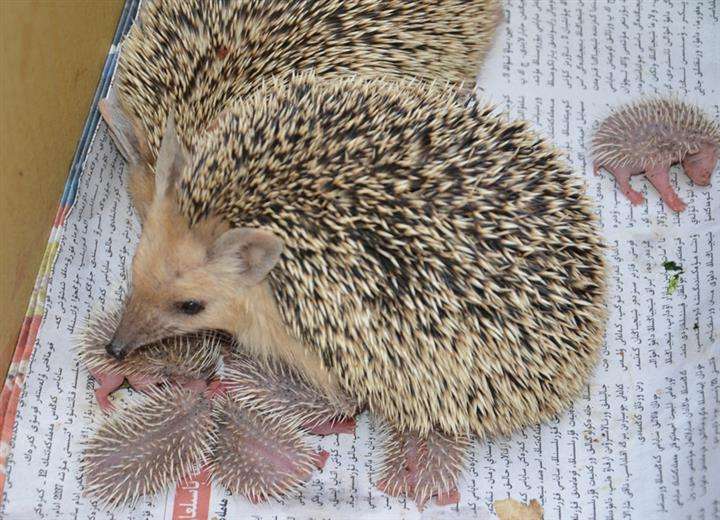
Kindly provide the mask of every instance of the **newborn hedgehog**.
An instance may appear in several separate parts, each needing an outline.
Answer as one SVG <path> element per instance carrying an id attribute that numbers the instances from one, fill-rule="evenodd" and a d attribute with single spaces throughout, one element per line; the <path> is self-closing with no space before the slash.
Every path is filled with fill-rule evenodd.
<path id="1" fill-rule="evenodd" d="M 85 492 L 107 505 L 133 504 L 142 496 L 160 492 L 181 479 L 193 475 L 208 461 L 212 446 L 216 441 L 216 429 L 210 393 L 197 384 L 186 388 L 152 389 L 147 397 L 138 404 L 118 412 L 100 427 L 93 437 L 86 441 L 83 456 L 83 473 Z"/>
<path id="2" fill-rule="evenodd" d="M 223 380 L 230 396 L 236 401 L 249 409 L 270 417 L 281 418 L 286 423 L 301 427 L 310 433 L 318 435 L 327 435 L 335 433 L 355 433 L 355 416 L 358 411 L 357 405 L 344 394 L 324 396 L 298 373 L 291 368 L 271 359 L 266 363 L 260 363 L 253 357 L 241 352 L 233 352 L 229 357 L 223 375 Z"/>
<path id="3" fill-rule="evenodd" d="M 155 196 L 133 262 L 133 287 L 112 347 L 119 357 L 165 333 L 209 329 L 226 331 L 257 355 L 280 359 L 301 371 L 326 393 L 342 390 L 405 434 L 426 438 L 436 431 L 449 436 L 505 434 L 556 415 L 567 406 L 587 382 L 605 333 L 605 263 L 595 215 L 580 183 L 554 147 L 529 130 L 524 122 L 507 122 L 476 102 L 462 107 L 451 88 L 356 78 L 325 81 L 306 73 L 288 81 L 272 80 L 225 114 L 187 161 L 170 122 L 157 159 Z M 426 482 L 422 475 L 413 475 L 413 482 Z"/>
<path id="4" fill-rule="evenodd" d="M 167 338 L 136 351 L 121 362 L 109 355 L 106 348 L 118 325 L 121 314 L 120 307 L 104 312 L 91 314 L 78 337 L 76 348 L 80 362 L 100 384 L 95 393 L 98 403 L 103 411 L 109 412 L 113 410 L 113 406 L 109 399 L 109 395 L 120 387 L 126 379 L 135 390 L 146 391 L 156 384 L 172 382 L 185 385 L 191 385 L 195 382 L 208 380 L 216 375 L 221 361 L 221 351 L 232 351 L 232 345 L 218 334 L 202 334 Z"/>
<path id="5" fill-rule="evenodd" d="M 122 360 L 110 356 L 106 348 L 119 323 L 121 308 L 117 307 L 108 311 L 91 314 L 78 337 L 76 348 L 80 362 L 101 385 L 94 391 L 102 411 L 110 412 L 115 409 L 107 397 L 126 381 L 137 391 L 151 391 L 160 383 L 171 383 L 189 387 L 203 387 L 210 380 L 222 380 L 223 388 L 238 402 L 252 411 L 274 419 L 281 419 L 287 424 L 300 427 L 312 434 L 354 433 L 357 406 L 344 395 L 325 397 L 299 374 L 291 368 L 276 362 L 262 363 L 245 353 L 229 338 L 217 333 L 209 333 L 175 336 L 144 346 Z"/>
<path id="6" fill-rule="evenodd" d="M 187 149 L 191 149 L 193 140 L 232 102 L 254 91 L 263 81 L 276 76 L 286 77 L 294 71 L 311 69 L 326 77 L 355 73 L 388 77 L 406 76 L 474 85 L 475 77 L 501 19 L 500 0 L 344 0 L 288 2 L 284 0 L 239 0 L 232 2 L 216 0 L 146 1 L 136 23 L 124 41 L 115 84 L 101 110 L 120 149 L 139 175 L 131 175 L 131 191 L 141 217 L 152 191 L 147 173 L 152 171 L 169 107 L 174 106 L 180 139 Z"/>
<path id="7" fill-rule="evenodd" d="M 696 185 L 707 186 L 717 163 L 720 150 L 720 127 L 696 106 L 672 98 L 641 101 L 621 107 L 602 122 L 592 140 L 592 152 L 595 159 L 594 168 L 596 175 L 602 167 L 607 170 L 615 177 L 622 192 L 634 205 L 642 204 L 644 196 L 630 186 L 630 177 L 644 173 L 666 204 L 674 211 L 681 212 L 687 207 L 670 185 L 669 170 L 673 164 L 681 163 L 686 174 Z"/>
<path id="8" fill-rule="evenodd" d="M 299 425 L 314 434 L 349 433 L 355 408 L 345 402 L 337 402 L 326 399 L 291 368 L 279 364 L 263 365 L 253 358 L 238 352 L 233 352 L 226 358 L 227 378 L 207 384 L 204 380 L 195 380 L 183 387 L 171 386 L 147 388 L 149 396 L 111 416 L 87 443 L 84 452 L 83 471 L 87 492 L 107 505 L 132 504 L 144 495 L 153 495 L 194 474 L 208 463 L 213 479 L 235 494 L 243 494 L 254 502 L 295 492 L 308 480 L 315 468 L 322 469 L 328 456 L 327 452 L 315 452 L 303 441 Z M 320 423 L 319 418 L 335 418 L 333 423 Z M 121 368 L 128 361 L 118 362 Z"/>
<path id="9" fill-rule="evenodd" d="M 299 431 L 285 423 L 275 421 L 249 409 L 226 396 L 216 395 L 218 387 L 195 385 L 185 388 L 153 389 L 146 398 L 110 418 L 85 445 L 83 457 L 83 472 L 86 492 L 108 506 L 133 505 L 140 497 L 156 494 L 199 472 L 207 464 L 213 478 L 233 493 L 241 493 L 255 502 L 294 492 L 304 484 L 315 469 L 322 469 L 328 456 L 327 452 L 314 452 L 303 440 Z"/>

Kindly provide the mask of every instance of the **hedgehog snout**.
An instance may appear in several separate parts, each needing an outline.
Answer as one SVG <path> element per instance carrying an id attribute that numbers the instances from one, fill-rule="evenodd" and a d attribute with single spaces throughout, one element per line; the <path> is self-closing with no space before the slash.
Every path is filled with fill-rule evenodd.
<path id="1" fill-rule="evenodd" d="M 127 353 L 127 349 L 125 345 L 116 341 L 114 338 L 111 342 L 106 345 L 106 350 L 109 355 L 118 360 L 122 360 L 126 357 Z"/>
<path id="2" fill-rule="evenodd" d="M 690 177 L 695 184 L 699 186 L 708 186 L 710 183 L 710 178 L 718 163 L 718 149 L 712 144 L 702 144 L 696 153 L 686 155 L 682 162 L 683 168 L 688 177 Z"/>

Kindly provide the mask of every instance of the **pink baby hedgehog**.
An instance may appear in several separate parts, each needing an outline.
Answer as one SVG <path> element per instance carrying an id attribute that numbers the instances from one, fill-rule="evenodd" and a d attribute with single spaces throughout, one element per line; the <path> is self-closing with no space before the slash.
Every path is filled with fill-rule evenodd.
<path id="1" fill-rule="evenodd" d="M 686 174 L 696 185 L 707 186 L 717 164 L 720 147 L 720 127 L 696 106 L 672 98 L 648 100 L 632 103 L 619 108 L 603 121 L 592 140 L 595 174 L 603 167 L 615 177 L 623 194 L 635 205 L 641 204 L 644 199 L 642 194 L 632 188 L 629 181 L 631 176 L 644 173 L 668 206 L 674 211 L 681 212 L 687 207 L 670 184 L 669 169 L 674 164 L 681 163 Z"/>

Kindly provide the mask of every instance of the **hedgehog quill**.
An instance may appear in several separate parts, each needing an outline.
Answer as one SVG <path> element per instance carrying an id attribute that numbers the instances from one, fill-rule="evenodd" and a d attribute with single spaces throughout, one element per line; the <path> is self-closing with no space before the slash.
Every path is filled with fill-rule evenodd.
<path id="1" fill-rule="evenodd" d="M 102 411 L 111 412 L 114 408 L 108 396 L 116 390 L 127 380 L 129 385 L 138 391 L 146 391 L 161 383 L 173 383 L 181 385 L 192 385 L 197 382 L 205 382 L 218 374 L 222 351 L 228 351 L 233 348 L 221 335 L 209 333 L 167 338 L 159 342 L 145 346 L 126 359 L 119 361 L 108 354 L 106 348 L 119 323 L 121 308 L 117 307 L 104 312 L 92 313 L 77 338 L 76 350 L 80 362 L 101 385 L 94 392 Z"/>
<path id="2" fill-rule="evenodd" d="M 274 77 L 286 77 L 297 71 L 310 70 L 329 78 L 356 73 L 386 77 L 411 77 L 427 81 L 441 81 L 472 86 L 502 17 L 500 0 L 467 1 L 463 0 L 334 0 L 291 2 L 283 0 L 238 0 L 231 2 L 216 0 L 147 0 L 123 45 L 115 84 L 99 108 L 119 148 L 130 164 L 129 189 L 141 220 L 152 197 L 152 173 L 168 113 L 172 105 L 180 141 L 186 149 L 192 150 L 193 142 L 233 102 L 254 91 L 264 81 Z"/>
<path id="3" fill-rule="evenodd" d="M 108 506 L 132 505 L 142 497 L 156 495 L 195 473 L 203 466 L 208 468 L 213 479 L 235 494 L 241 494 L 255 502 L 293 493 L 300 489 L 316 469 L 323 469 L 328 452 L 314 452 L 304 440 L 303 434 L 353 433 L 355 409 L 347 398 L 336 401 L 326 399 L 293 369 L 278 363 L 265 364 L 239 351 L 237 346 L 216 334 L 172 338 L 143 348 L 122 361 L 114 360 L 101 348 L 117 315 L 114 310 L 91 316 L 78 344 L 81 362 L 96 378 L 98 373 L 128 378 L 134 386 L 137 379 L 146 382 L 141 388 L 149 396 L 134 400 L 106 420 L 84 446 L 83 471 L 87 494 Z M 197 361 L 213 357 L 206 350 L 223 358 L 223 370 L 217 370 L 218 359 L 211 365 Z M 114 390 L 104 382 L 96 392 L 102 408 L 108 410 L 97 391 L 104 390 L 104 396 Z M 213 367 L 211 380 L 207 380 L 209 366 Z"/>
<path id="4" fill-rule="evenodd" d="M 455 88 L 354 77 L 325 81 L 309 73 L 271 81 L 228 111 L 188 157 L 176 135 L 171 117 L 158 156 L 154 197 L 133 262 L 133 285 L 111 351 L 120 358 L 161 335 L 210 329 L 228 332 L 255 356 L 277 360 L 294 368 L 327 396 L 344 393 L 402 433 L 400 455 L 414 474 L 389 471 L 401 481 L 384 483 L 384 488 L 414 496 L 421 482 L 419 499 L 453 496 L 455 471 L 437 471 L 418 460 L 420 453 L 456 453 L 443 442 L 422 446 L 437 434 L 445 439 L 502 435 L 561 413 L 583 388 L 594 367 L 605 331 L 605 259 L 593 209 L 580 181 L 552 147 L 520 121 L 506 121 L 478 102 L 460 105 Z"/>
<path id="5" fill-rule="evenodd" d="M 287 422 L 259 413 L 223 394 L 221 385 L 197 383 L 186 387 L 154 387 L 143 399 L 109 418 L 86 444 L 83 456 L 83 473 L 86 492 L 106 506 L 134 505 L 141 497 L 156 495 L 207 467 L 213 479 L 234 493 L 240 493 L 255 502 L 294 492 L 300 489 L 316 469 L 322 469 L 328 457 L 327 451 L 314 452 L 303 439 L 301 431 Z"/>

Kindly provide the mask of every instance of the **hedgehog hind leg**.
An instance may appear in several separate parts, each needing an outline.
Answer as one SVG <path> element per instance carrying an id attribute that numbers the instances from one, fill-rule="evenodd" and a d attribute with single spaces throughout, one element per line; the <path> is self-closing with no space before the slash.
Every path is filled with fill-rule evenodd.
<path id="1" fill-rule="evenodd" d="M 634 205 L 639 205 L 643 203 L 644 199 L 643 195 L 639 192 L 633 189 L 630 183 L 630 178 L 642 172 L 639 170 L 627 167 L 614 167 L 596 162 L 594 165 L 594 171 L 596 175 L 599 174 L 600 169 L 604 169 L 613 175 L 623 195 Z"/>
<path id="2" fill-rule="evenodd" d="M 682 162 L 682 165 L 685 173 L 697 186 L 708 186 L 710 182 L 710 178 L 716 167 L 718 162 L 718 147 L 710 143 L 704 143 L 696 153 L 686 155 Z"/>
<path id="3" fill-rule="evenodd" d="M 393 428 L 384 447 L 386 455 L 380 473 L 380 479 L 377 485 L 378 489 L 392 496 L 405 495 L 415 501 L 419 509 L 422 509 L 428 500 L 434 497 L 437 505 L 448 505 L 457 503 L 460 497 L 457 487 L 457 481 L 464 464 L 465 457 L 470 445 L 470 439 L 464 436 L 454 437 L 433 431 L 424 437 L 412 432 L 401 432 Z"/>
<path id="4" fill-rule="evenodd" d="M 674 211 L 681 212 L 686 208 L 686 204 L 682 200 L 675 191 L 670 182 L 669 173 L 670 165 L 666 164 L 656 164 L 648 167 L 645 173 L 646 177 L 654 187 L 664 202 Z"/>
<path id="5" fill-rule="evenodd" d="M 214 460 L 211 465 L 212 476 L 232 493 L 242 494 L 254 503 L 289 494 L 299 489 L 311 476 L 315 469 L 322 469 L 328 457 L 328 452 L 314 452 L 303 440 L 299 431 L 284 422 L 275 421 L 252 410 L 227 396 L 215 399 L 215 415 L 219 428 Z"/>

